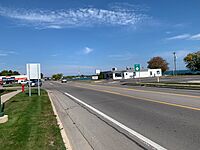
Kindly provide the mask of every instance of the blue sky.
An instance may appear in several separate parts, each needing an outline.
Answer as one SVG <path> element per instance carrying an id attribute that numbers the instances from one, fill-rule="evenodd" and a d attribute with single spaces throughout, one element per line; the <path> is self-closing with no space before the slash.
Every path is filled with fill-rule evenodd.
<path id="1" fill-rule="evenodd" d="M 200 0 L 187 1 L 179 0 L 161 0 L 105 0 L 18 0 L 0 0 L 0 70 L 7 69 L 13 69 L 25 74 L 25 64 L 37 62 L 41 63 L 42 67 L 42 71 L 47 77 L 55 73 L 63 73 L 66 75 L 75 75 L 79 73 L 84 74 L 94 74 L 95 69 L 110 70 L 112 66 L 123 69 L 127 66 L 131 67 L 138 62 L 145 68 L 147 67 L 147 62 L 151 57 L 158 56 L 165 58 L 170 64 L 170 69 L 173 69 L 173 52 L 177 52 L 177 65 L 178 69 L 185 69 L 185 65 L 182 60 L 185 55 L 190 52 L 194 52 L 200 49 L 200 32 L 199 28 L 200 24 L 199 16 L 200 12 Z"/>

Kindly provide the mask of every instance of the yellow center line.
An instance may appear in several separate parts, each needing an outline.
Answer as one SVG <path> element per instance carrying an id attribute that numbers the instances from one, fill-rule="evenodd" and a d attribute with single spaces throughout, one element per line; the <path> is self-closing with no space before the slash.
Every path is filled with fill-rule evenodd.
<path id="1" fill-rule="evenodd" d="M 102 87 L 113 88 L 122 90 L 126 90 L 140 92 L 147 93 L 160 94 L 167 95 L 171 95 L 183 97 L 195 98 L 200 99 L 200 96 L 187 95 L 185 94 L 171 93 L 162 92 L 154 91 L 140 90 L 131 88 L 127 88 L 115 87 L 111 86 L 113 87 L 101 85 L 87 84 L 89 86 L 94 86 L 99 87 L 97 86 Z"/>
<path id="2" fill-rule="evenodd" d="M 188 106 L 179 104 L 172 103 L 166 102 L 155 100 L 148 98 L 140 97 L 129 95 L 124 94 L 120 93 L 107 90 L 102 90 L 91 88 L 86 88 L 88 89 L 96 91 L 108 93 L 118 95 L 127 97 L 132 98 L 139 100 L 141 100 L 157 103 L 167 105 L 177 107 L 189 109 L 193 110 L 200 111 L 200 108 Z M 74 85 L 75 87 L 84 88 L 85 88 L 85 87 Z"/>

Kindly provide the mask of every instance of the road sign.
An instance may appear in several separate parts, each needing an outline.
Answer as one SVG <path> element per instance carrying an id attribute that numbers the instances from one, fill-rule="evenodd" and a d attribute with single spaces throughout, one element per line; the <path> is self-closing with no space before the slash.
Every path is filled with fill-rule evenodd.
<path id="1" fill-rule="evenodd" d="M 134 70 L 136 71 L 140 71 L 140 64 L 134 64 Z"/>
<path id="2" fill-rule="evenodd" d="M 29 80 L 32 79 L 41 79 L 40 64 L 27 64 L 27 75 Z"/>
<path id="3" fill-rule="evenodd" d="M 39 63 L 37 64 L 29 64 L 25 65 L 27 66 L 27 74 L 29 82 L 29 96 L 31 96 L 31 79 L 36 79 L 37 80 L 38 88 L 38 94 L 40 97 L 40 84 L 41 80 L 40 82 L 41 77 L 41 73 L 40 64 Z"/>

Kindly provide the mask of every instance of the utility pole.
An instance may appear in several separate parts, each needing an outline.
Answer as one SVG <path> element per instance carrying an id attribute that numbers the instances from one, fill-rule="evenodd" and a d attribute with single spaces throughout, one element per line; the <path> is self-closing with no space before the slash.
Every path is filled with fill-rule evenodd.
<path id="1" fill-rule="evenodd" d="M 174 58 L 174 66 L 173 75 L 176 75 L 176 54 L 177 53 L 173 52 Z"/>

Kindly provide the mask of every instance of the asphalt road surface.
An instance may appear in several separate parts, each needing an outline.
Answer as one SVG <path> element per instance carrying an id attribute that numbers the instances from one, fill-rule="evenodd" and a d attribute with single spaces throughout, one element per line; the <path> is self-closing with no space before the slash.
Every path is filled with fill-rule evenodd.
<path id="1" fill-rule="evenodd" d="M 178 150 L 195 150 L 200 149 L 200 95 L 197 91 L 187 90 L 174 90 L 164 89 L 156 91 L 156 89 L 150 90 L 149 88 L 145 89 L 124 88 L 111 86 L 95 85 L 71 82 L 62 84 L 58 82 L 46 82 L 44 85 L 45 88 L 49 90 L 56 90 L 63 93 L 67 93 L 71 95 L 96 109 L 100 111 L 138 133 L 167 149 Z M 119 132 L 127 137 L 127 141 L 135 141 L 140 144 L 139 140 L 133 137 L 122 128 L 118 127 L 113 123 L 105 119 L 108 123 L 108 125 L 113 126 Z M 115 143 L 119 143 L 122 141 L 112 141 Z M 95 123 L 93 126 L 95 127 Z"/>

